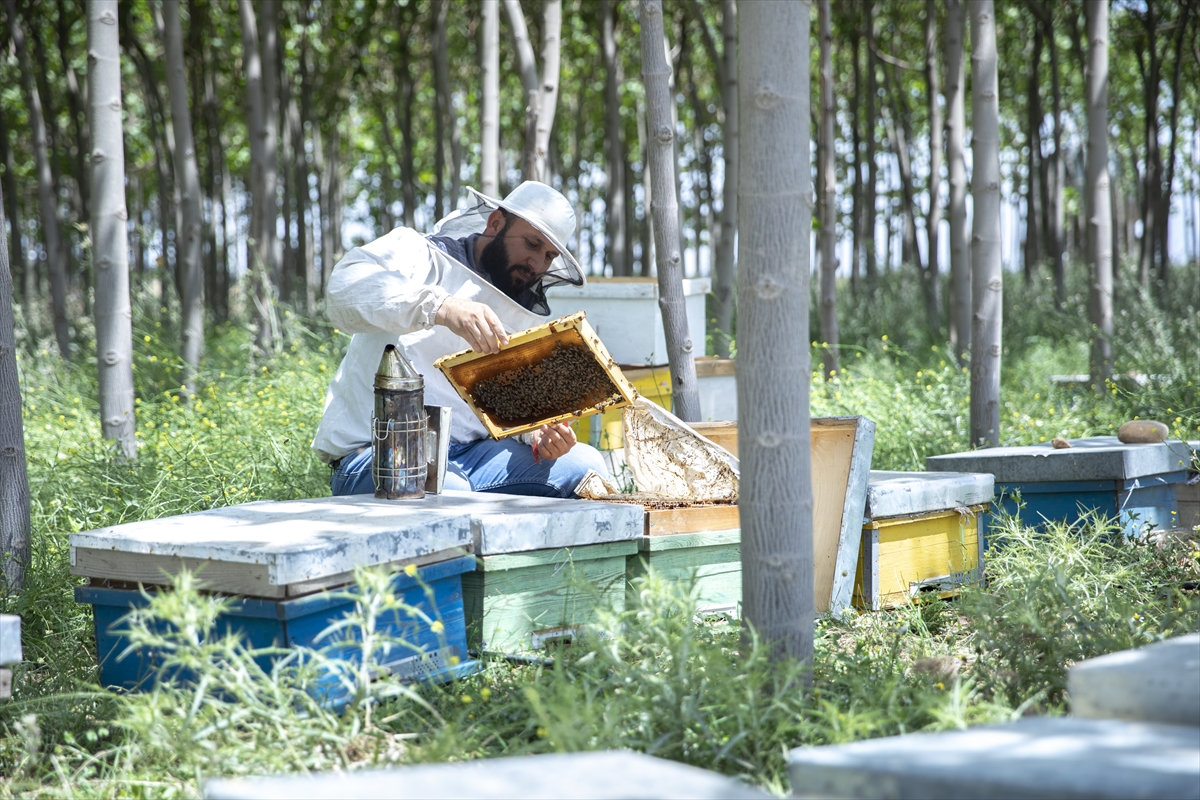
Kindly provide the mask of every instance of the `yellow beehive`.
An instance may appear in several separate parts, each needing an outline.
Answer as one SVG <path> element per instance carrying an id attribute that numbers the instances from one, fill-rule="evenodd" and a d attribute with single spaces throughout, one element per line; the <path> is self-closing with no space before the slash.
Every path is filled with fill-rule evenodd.
<path id="1" fill-rule="evenodd" d="M 508 344 L 497 354 L 483 354 L 468 350 L 442 357 L 434 362 L 495 439 L 502 439 L 537 429 L 542 425 L 574 420 L 609 409 L 618 409 L 632 403 L 639 393 L 623 374 L 587 321 L 583 312 L 574 314 L 510 335 Z M 569 407 L 557 408 L 546 414 L 518 419 L 500 419 L 477 402 L 476 387 L 481 382 L 522 367 L 540 365 L 559 345 L 584 348 L 603 370 L 610 384 L 607 389 L 582 396 Z M 535 394 L 542 389 L 532 377 L 528 391 Z"/>

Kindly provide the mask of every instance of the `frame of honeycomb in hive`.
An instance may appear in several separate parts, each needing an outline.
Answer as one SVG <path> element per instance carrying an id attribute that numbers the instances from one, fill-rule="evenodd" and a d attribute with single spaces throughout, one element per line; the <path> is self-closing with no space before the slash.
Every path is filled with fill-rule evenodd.
<path id="1" fill-rule="evenodd" d="M 434 363 L 495 439 L 500 439 L 521 434 L 541 427 L 629 405 L 639 396 L 633 385 L 625 376 L 586 319 L 583 311 L 508 336 L 510 341 L 499 353 L 490 355 L 467 350 L 440 358 Z"/>

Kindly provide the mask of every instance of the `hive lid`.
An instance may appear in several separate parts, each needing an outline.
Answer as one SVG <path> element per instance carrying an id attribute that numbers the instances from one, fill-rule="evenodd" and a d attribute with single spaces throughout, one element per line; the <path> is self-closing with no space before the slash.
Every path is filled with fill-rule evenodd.
<path id="1" fill-rule="evenodd" d="M 948 510 L 991 502 L 994 495 L 994 480 L 991 474 L 973 473 L 872 471 L 869 476 L 865 516 L 868 520 Z"/>
<path id="2" fill-rule="evenodd" d="M 1114 436 L 1097 436 L 1070 440 L 1071 448 L 1055 450 L 1049 442 L 1027 446 L 992 448 L 930 457 L 926 459 L 926 468 L 931 471 L 948 471 L 992 474 L 999 483 L 1106 480 L 1121 480 L 1182 471 L 1188 468 L 1194 449 L 1187 443 L 1176 440 L 1153 444 L 1123 444 Z"/>
<path id="3" fill-rule="evenodd" d="M 509 335 L 509 343 L 497 354 L 483 354 L 468 350 L 442 357 L 434 362 L 434 366 L 441 370 L 463 400 L 496 440 L 538 429 L 543 425 L 567 421 L 630 404 L 638 395 L 587 321 L 582 311 Z M 599 391 L 588 394 L 568 407 L 517 419 L 502 418 L 485 408 L 478 398 L 478 386 L 483 382 L 522 367 L 539 365 L 560 346 L 582 348 L 603 372 L 611 386 L 611 391 Z M 530 391 L 534 395 L 545 390 L 535 382 Z"/>

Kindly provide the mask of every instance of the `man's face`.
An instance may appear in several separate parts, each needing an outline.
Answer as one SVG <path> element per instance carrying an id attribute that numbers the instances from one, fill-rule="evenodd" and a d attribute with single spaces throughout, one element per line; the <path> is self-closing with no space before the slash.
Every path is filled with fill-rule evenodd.
<path id="1" fill-rule="evenodd" d="M 484 236 L 493 236 L 481 253 L 481 265 L 490 277 L 494 285 L 511 298 L 515 298 L 530 287 L 545 273 L 560 254 L 544 235 L 526 221 L 515 215 L 490 217 Z"/>

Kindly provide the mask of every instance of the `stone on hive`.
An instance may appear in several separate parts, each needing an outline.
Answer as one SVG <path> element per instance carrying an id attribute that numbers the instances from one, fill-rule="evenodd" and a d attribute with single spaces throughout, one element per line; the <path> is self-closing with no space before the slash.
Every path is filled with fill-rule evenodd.
<path id="1" fill-rule="evenodd" d="M 1169 437 L 1169 430 L 1167 425 L 1161 422 L 1149 420 L 1133 420 L 1120 425 L 1117 436 L 1121 443 L 1158 443 L 1166 441 Z"/>
<path id="2" fill-rule="evenodd" d="M 1080 662 L 1071 668 L 1068 674 L 1068 690 L 1073 715 L 1080 717 L 1102 719 L 1119 719 L 1178 724 L 1200 727 L 1200 634 L 1190 634 L 1155 643 L 1141 648 L 1114 653 Z"/>

